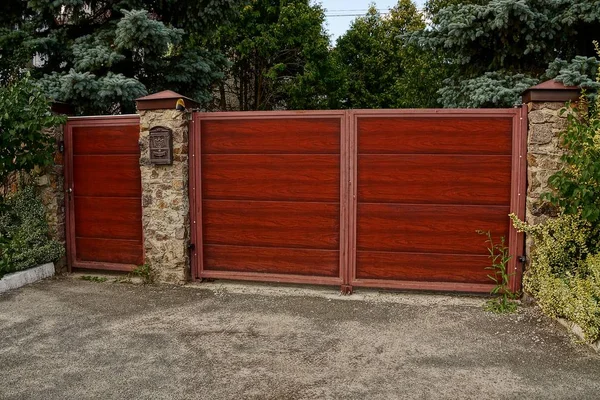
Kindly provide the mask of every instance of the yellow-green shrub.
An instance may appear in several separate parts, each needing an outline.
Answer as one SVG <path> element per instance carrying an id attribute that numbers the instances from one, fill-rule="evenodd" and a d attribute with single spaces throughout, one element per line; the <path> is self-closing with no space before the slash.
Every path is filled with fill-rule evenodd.
<path id="1" fill-rule="evenodd" d="M 587 221 L 577 215 L 563 215 L 555 219 L 549 219 L 545 223 L 533 226 L 525 224 L 512 215 L 513 222 L 517 229 L 533 236 L 535 243 L 531 253 L 531 262 L 524 277 L 524 289 L 535 297 L 544 313 L 552 317 L 561 317 L 576 323 L 582 328 L 586 340 L 591 342 L 600 338 L 600 256 L 597 230 Z"/>

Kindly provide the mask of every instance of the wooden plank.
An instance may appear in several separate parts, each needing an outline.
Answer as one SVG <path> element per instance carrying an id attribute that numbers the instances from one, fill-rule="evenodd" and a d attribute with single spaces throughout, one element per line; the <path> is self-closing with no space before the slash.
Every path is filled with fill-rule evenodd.
<path id="1" fill-rule="evenodd" d="M 96 198 L 90 197 L 75 197 L 74 205 L 75 209 L 75 219 L 76 233 L 78 237 L 117 239 L 142 240 L 142 218 L 141 199 L 131 198 L 105 197 Z"/>
<path id="2" fill-rule="evenodd" d="M 335 277 L 339 275 L 339 250 L 324 250 L 304 249 L 253 247 L 207 245 L 204 248 L 204 266 L 205 270 L 270 273 Z"/>
<path id="3" fill-rule="evenodd" d="M 405 118 L 401 117 L 358 117 L 358 148 L 360 154 L 426 153 L 449 154 L 455 153 L 462 154 L 496 154 L 511 155 L 512 118 L 488 118 L 460 116 L 444 118 L 418 117 Z"/>
<path id="4" fill-rule="evenodd" d="M 511 156 L 413 155 L 360 155 L 358 162 L 358 191 L 359 201 L 372 202 L 419 203 L 438 204 L 485 204 L 508 205 L 510 201 L 511 183 Z"/>
<path id="5" fill-rule="evenodd" d="M 205 244 L 216 244 L 269 247 L 283 247 L 338 250 L 339 244 L 339 203 L 268 202 L 203 200 L 203 232 Z"/>
<path id="6" fill-rule="evenodd" d="M 73 155 L 97 154 L 140 154 L 139 141 L 139 125 L 123 125 L 121 126 L 97 126 L 73 127 Z"/>
<path id="7" fill-rule="evenodd" d="M 322 118 L 269 118 L 263 119 L 243 119 L 237 118 L 218 120 L 201 120 L 202 142 L 201 146 L 203 153 L 234 154 L 252 153 L 269 154 L 277 153 L 318 154 L 340 154 L 340 117 Z"/>
<path id="8" fill-rule="evenodd" d="M 74 195 L 83 196 L 130 197 L 141 197 L 141 176 L 139 164 L 139 157 L 136 155 L 122 155 L 112 156 L 100 155 L 96 156 L 82 155 L 84 156 L 73 156 L 73 174 L 74 186 L 73 184 Z"/>
<path id="9" fill-rule="evenodd" d="M 339 201 L 340 191 L 340 157 L 336 155 L 217 155 L 211 154 L 202 156 L 202 182 L 203 198 L 210 199 L 274 200 Z"/>
<path id="10" fill-rule="evenodd" d="M 76 256 L 77 261 L 88 261 L 139 265 L 143 264 L 143 249 L 141 241 L 137 241 L 109 239 L 76 238 Z"/>
<path id="11" fill-rule="evenodd" d="M 485 255 L 442 254 L 358 251 L 357 256 L 357 267 L 356 278 L 361 279 L 378 279 L 412 281 L 449 282 L 482 283 L 493 283 L 488 276 L 492 271 L 484 269 L 492 264 L 489 257 Z"/>
<path id="12" fill-rule="evenodd" d="M 477 206 L 392 204 L 358 203 L 357 248 L 363 250 L 438 253 L 476 254 L 483 255 L 488 254 L 484 237 L 476 233 L 477 230 L 490 231 L 497 238 L 501 236 L 508 237 L 509 221 L 509 206 Z"/>

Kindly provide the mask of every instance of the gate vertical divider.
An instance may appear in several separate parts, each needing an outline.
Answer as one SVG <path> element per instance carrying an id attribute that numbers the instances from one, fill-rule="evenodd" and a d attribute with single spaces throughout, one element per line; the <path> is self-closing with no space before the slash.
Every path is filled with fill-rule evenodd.
<path id="1" fill-rule="evenodd" d="M 191 128 L 189 131 L 189 137 L 192 162 L 189 163 L 191 167 L 190 172 L 190 186 L 189 190 L 190 198 L 190 224 L 192 243 L 194 244 L 193 255 L 193 261 L 191 261 L 192 275 L 192 280 L 201 280 L 201 274 L 203 270 L 203 236 L 202 232 L 203 218 L 202 210 L 201 159 L 201 125 L 199 112 L 193 112 Z"/>
<path id="2" fill-rule="evenodd" d="M 511 193 L 510 212 L 515 214 L 521 220 L 525 219 L 527 151 L 527 146 L 528 112 L 527 105 L 523 104 L 520 109 L 517 109 L 513 121 L 512 165 L 511 186 Z M 517 292 L 521 290 L 522 277 L 523 271 L 523 264 L 519 259 L 524 253 L 524 234 L 518 232 L 510 222 L 508 244 L 511 257 L 508 266 L 508 272 L 511 274 L 509 282 L 509 287 L 512 292 Z"/>
<path id="3" fill-rule="evenodd" d="M 339 268 L 339 276 L 341 280 L 341 286 L 340 290 L 342 294 L 347 294 L 351 293 L 351 287 L 348 286 L 349 284 L 347 275 L 349 250 L 348 249 L 348 186 L 349 182 L 348 173 L 348 162 L 349 154 L 348 139 L 349 133 L 348 116 L 345 111 L 340 121 L 340 223 L 339 230 L 340 228 Z"/>
<path id="4" fill-rule="evenodd" d="M 357 193 L 357 127 L 356 112 L 352 110 L 347 111 L 348 139 L 348 164 L 347 168 L 348 172 L 348 216 L 347 220 L 348 226 L 348 259 L 346 277 L 349 286 L 351 289 L 356 276 L 356 256 L 357 258 L 356 245 Z"/>
<path id="5" fill-rule="evenodd" d="M 75 254 L 75 232 L 74 209 L 72 202 L 72 194 L 68 190 L 73 188 L 73 150 L 72 125 L 68 119 L 63 128 L 64 140 L 64 167 L 63 174 L 64 178 L 63 185 L 64 196 L 65 216 L 65 227 L 66 233 L 65 238 L 68 273 L 71 273 Z"/>

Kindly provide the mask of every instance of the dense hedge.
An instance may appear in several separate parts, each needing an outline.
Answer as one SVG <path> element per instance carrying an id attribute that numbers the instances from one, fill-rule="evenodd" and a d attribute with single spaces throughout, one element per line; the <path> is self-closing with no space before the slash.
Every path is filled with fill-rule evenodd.
<path id="1" fill-rule="evenodd" d="M 44 206 L 32 186 L 26 186 L 16 193 L 5 198 L 0 206 L 0 277 L 8 273 L 25 269 L 56 260 L 64 254 L 64 245 L 50 239 Z"/>
<path id="2" fill-rule="evenodd" d="M 582 328 L 586 340 L 590 342 L 600 339 L 600 252 L 598 228 L 580 216 L 563 214 L 555 219 L 550 219 L 542 224 L 531 226 L 520 221 L 513 215 L 513 220 L 518 230 L 523 231 L 534 238 L 535 242 L 531 255 L 531 263 L 524 277 L 524 289 L 535 297 L 542 310 L 551 317 L 561 317 L 576 323 Z"/>

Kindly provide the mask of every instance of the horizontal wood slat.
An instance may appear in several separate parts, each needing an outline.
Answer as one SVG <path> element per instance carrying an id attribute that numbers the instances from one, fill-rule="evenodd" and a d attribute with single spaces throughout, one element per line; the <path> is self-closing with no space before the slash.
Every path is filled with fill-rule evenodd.
<path id="1" fill-rule="evenodd" d="M 512 118 L 482 118 L 461 116 L 452 118 L 439 117 L 435 118 L 423 117 L 416 118 L 394 117 L 361 117 L 358 121 L 358 148 L 359 154 L 373 153 L 387 154 L 392 153 L 491 154 L 499 154 L 510 155 L 512 139 Z"/>
<path id="2" fill-rule="evenodd" d="M 454 282 L 481 283 L 493 283 L 487 275 L 492 271 L 484 269 L 492 264 L 489 257 L 485 255 L 478 256 L 470 255 L 411 253 L 385 252 L 357 251 L 357 279 L 381 279 L 407 281 Z"/>
<path id="3" fill-rule="evenodd" d="M 203 153 L 258 153 L 262 154 L 269 153 L 308 153 L 339 154 L 340 148 L 340 116 L 330 118 L 279 118 L 249 119 L 235 118 L 223 120 L 201 120 L 201 148 Z"/>
<path id="4" fill-rule="evenodd" d="M 488 254 L 484 237 L 476 233 L 477 230 L 490 231 L 497 237 L 508 237 L 509 219 L 509 206 L 416 205 L 363 203 L 358 205 L 357 228 L 357 249 L 364 250 L 440 253 L 476 254 L 483 255 Z"/>
<path id="5" fill-rule="evenodd" d="M 80 196 L 119 197 L 141 197 L 141 174 L 139 166 L 139 155 L 123 155 L 109 156 L 105 155 L 93 156 L 84 156 L 73 156 L 74 194 Z"/>
<path id="6" fill-rule="evenodd" d="M 81 238 L 76 238 L 77 256 L 77 261 L 88 261 L 139 265 L 143 264 L 143 250 L 141 241 L 136 241 L 109 239 Z"/>
<path id="7" fill-rule="evenodd" d="M 75 197 L 74 201 L 75 213 L 75 224 L 78 237 L 117 239 L 142 240 L 142 219 L 141 200 L 136 198 L 100 197 L 95 198 L 91 197 Z"/>
<path id="8" fill-rule="evenodd" d="M 205 244 L 216 244 L 271 247 L 284 247 L 337 250 L 339 244 L 339 204 L 323 203 L 276 202 L 226 201 L 207 200 L 203 202 L 203 232 Z"/>
<path id="9" fill-rule="evenodd" d="M 280 200 L 328 201 L 333 202 L 339 201 L 340 189 L 340 160 L 339 155 L 204 155 L 202 159 L 202 168 L 203 174 L 202 187 L 204 199 Z"/>
<path id="10" fill-rule="evenodd" d="M 205 259 L 204 266 L 206 270 L 248 272 L 305 275 L 334 277 L 339 275 L 339 252 L 335 250 L 325 250 L 278 248 L 252 247 L 205 245 L 204 250 Z"/>
<path id="11" fill-rule="evenodd" d="M 138 141 L 139 141 L 139 125 L 124 125 L 122 126 L 97 126 L 73 127 L 73 154 L 76 155 L 93 155 L 112 154 L 139 154 L 140 152 Z"/>
<path id="12" fill-rule="evenodd" d="M 510 202 L 511 156 L 472 156 L 450 155 L 360 155 L 358 159 L 358 201 L 375 202 L 446 204 L 487 204 L 504 205 Z"/>

